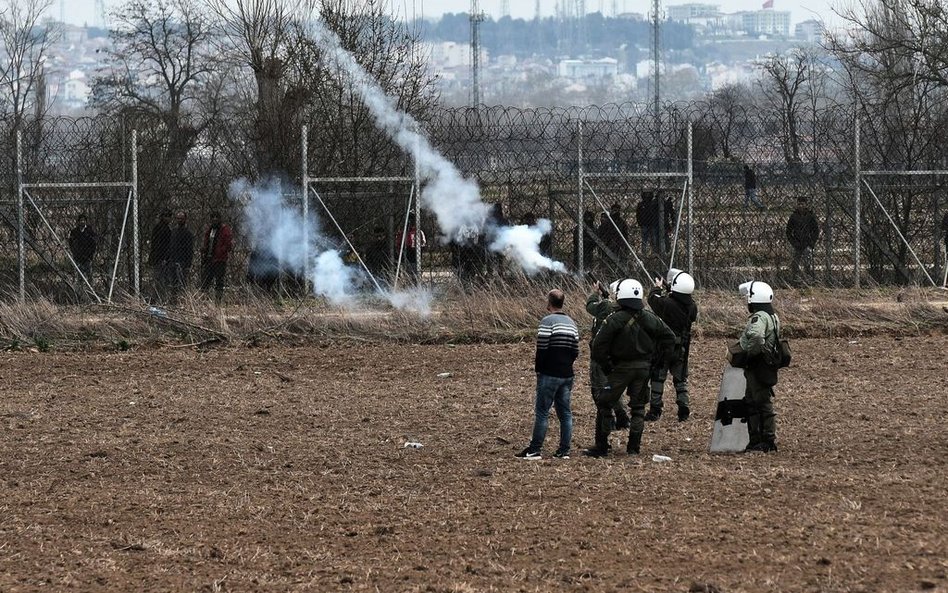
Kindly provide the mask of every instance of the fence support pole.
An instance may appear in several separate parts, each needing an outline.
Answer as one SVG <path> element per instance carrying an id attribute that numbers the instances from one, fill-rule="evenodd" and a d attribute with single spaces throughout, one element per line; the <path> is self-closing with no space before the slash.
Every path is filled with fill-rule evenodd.
<path id="1" fill-rule="evenodd" d="M 17 241 L 18 251 L 17 253 L 18 265 L 19 299 L 21 303 L 25 303 L 25 221 L 23 176 L 22 163 L 22 134 L 19 127 L 16 132 L 16 167 L 18 191 L 17 196 Z"/>
<path id="2" fill-rule="evenodd" d="M 415 202 L 414 216 L 415 228 L 414 242 L 415 256 L 415 275 L 418 285 L 422 285 L 422 237 L 424 236 L 421 226 L 421 190 L 421 177 L 419 161 L 417 155 L 421 154 L 420 144 L 421 138 L 420 129 L 416 136 L 416 144 L 414 164 Z"/>
<path id="3" fill-rule="evenodd" d="M 693 189 L 694 185 L 693 180 L 693 123 L 689 120 L 688 127 L 687 141 L 688 147 L 687 177 L 688 189 L 688 202 L 687 206 L 688 210 L 687 223 L 687 250 L 688 272 L 694 276 L 696 272 L 694 268 L 693 251 L 693 237 L 692 233 L 693 227 L 692 223 L 693 219 L 692 213 L 693 203 Z"/>
<path id="4" fill-rule="evenodd" d="M 577 217 L 577 226 L 576 253 L 578 273 L 580 278 L 585 278 L 586 271 L 585 268 L 584 240 L 585 236 L 584 219 L 584 210 L 583 206 L 584 198 L 583 148 L 583 123 L 581 119 L 578 122 L 577 145 L 577 164 L 578 194 Z"/>
<path id="5" fill-rule="evenodd" d="M 308 163 L 308 126 L 303 124 L 301 136 L 301 180 L 302 188 L 301 203 L 303 231 L 303 281 L 304 285 L 308 292 L 309 272 L 309 211 L 308 202 L 309 186 Z M 280 264 L 282 268 L 283 263 L 281 260 Z M 282 269 L 280 275 L 282 280 Z"/>
<path id="6" fill-rule="evenodd" d="M 854 249 L 854 284 L 857 289 L 860 288 L 861 222 L 861 184 L 862 186 L 860 134 L 861 121 L 857 113 L 855 118 L 854 135 L 854 160 L 855 164 L 854 211 L 855 226 Z"/>
<path id="7" fill-rule="evenodd" d="M 138 159 L 137 128 L 132 131 L 132 159 L 131 163 L 132 167 L 131 173 L 132 191 L 132 232 L 133 274 L 133 282 L 134 294 L 137 299 L 141 294 L 140 269 L 139 207 L 138 174 Z"/>

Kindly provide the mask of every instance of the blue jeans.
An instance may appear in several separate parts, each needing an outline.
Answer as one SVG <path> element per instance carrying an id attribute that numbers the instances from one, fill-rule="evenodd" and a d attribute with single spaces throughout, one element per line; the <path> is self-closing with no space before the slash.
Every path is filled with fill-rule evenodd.
<path id="1" fill-rule="evenodd" d="M 562 378 L 545 375 L 538 373 L 535 406 L 535 419 L 532 437 L 529 447 L 532 451 L 540 451 L 546 436 L 550 407 L 554 406 L 560 425 L 560 442 L 558 452 L 565 453 L 570 451 L 573 421 L 570 405 L 571 392 L 574 381 L 574 377 Z"/>
<path id="2" fill-rule="evenodd" d="M 757 197 L 757 188 L 745 188 L 745 195 L 744 208 L 747 208 L 750 203 L 752 203 L 760 209 L 764 209 L 764 205 Z"/>

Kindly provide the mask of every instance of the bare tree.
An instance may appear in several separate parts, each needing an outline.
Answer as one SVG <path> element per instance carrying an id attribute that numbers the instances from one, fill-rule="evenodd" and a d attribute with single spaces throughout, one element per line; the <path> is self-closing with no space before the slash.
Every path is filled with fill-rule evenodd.
<path id="1" fill-rule="evenodd" d="M 715 143 L 719 149 L 723 158 L 731 160 L 734 156 L 734 144 L 742 128 L 747 124 L 748 116 L 752 106 L 748 96 L 748 89 L 742 85 L 736 84 L 728 84 L 713 92 L 710 97 L 705 117 Z"/>
<path id="2" fill-rule="evenodd" d="M 290 79 L 287 75 L 299 53 L 302 23 L 310 12 L 309 0 L 206 0 L 210 9 L 217 17 L 221 32 L 219 48 L 238 68 L 250 69 L 256 86 L 244 99 L 253 104 L 252 112 L 256 168 L 258 172 L 285 171 L 293 167 L 292 149 L 299 137 L 299 115 L 305 100 L 306 93 L 303 81 Z M 238 80 L 238 88 L 246 89 Z"/>
<path id="3" fill-rule="evenodd" d="M 45 98 L 44 66 L 50 46 L 56 34 L 49 24 L 41 23 L 42 16 L 52 3 L 52 0 L 8 0 L 0 11 L 0 77 L 0 115 L 10 118 L 14 128 L 19 127 L 31 112 L 42 116 L 46 110 L 46 101 L 37 98 Z M 42 92 L 37 93 L 38 87 Z"/>
<path id="4" fill-rule="evenodd" d="M 162 124 L 167 138 L 164 163 L 176 170 L 193 147 L 197 138 L 216 114 L 221 88 L 220 61 L 213 56 L 211 24 L 204 10 L 193 0 L 129 0 L 113 14 L 118 25 L 110 32 L 114 44 L 109 53 L 109 63 L 94 83 L 93 103 L 108 110 L 117 110 L 150 116 Z"/>
<path id="5" fill-rule="evenodd" d="M 800 162 L 800 139 L 799 122 L 802 105 L 801 90 L 809 75 L 809 62 L 807 52 L 797 47 L 784 55 L 774 55 L 767 58 L 759 65 L 764 74 L 759 83 L 766 102 L 779 121 L 782 147 L 786 163 Z"/>

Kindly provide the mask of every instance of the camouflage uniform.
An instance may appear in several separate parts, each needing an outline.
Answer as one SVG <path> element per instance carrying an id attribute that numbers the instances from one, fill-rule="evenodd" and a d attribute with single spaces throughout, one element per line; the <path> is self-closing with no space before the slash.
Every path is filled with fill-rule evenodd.
<path id="1" fill-rule="evenodd" d="M 608 316 L 620 308 L 616 302 L 601 295 L 598 291 L 589 295 L 586 302 L 586 311 L 595 318 L 591 329 L 590 349 L 595 338 Z M 600 364 L 590 358 L 589 380 L 593 401 L 597 402 L 600 391 L 608 386 L 608 379 Z M 613 428 L 627 429 L 629 425 L 629 418 L 621 397 L 615 403 L 613 409 L 614 419 L 611 414 Z"/>
<path id="2" fill-rule="evenodd" d="M 608 386 L 600 391 L 597 401 L 597 411 L 595 445 L 590 454 L 603 455 L 608 451 L 608 437 L 611 430 L 609 416 L 615 404 L 626 391 L 629 395 L 631 416 L 627 453 L 638 454 L 644 427 L 645 408 L 649 401 L 650 385 L 649 381 L 652 362 L 657 357 L 666 363 L 673 354 L 675 337 L 671 329 L 659 318 L 649 311 L 631 309 L 623 307 L 607 317 L 592 346 L 592 359 L 600 365 L 607 376 Z"/>
<path id="3" fill-rule="evenodd" d="M 774 314 L 770 305 L 762 305 L 753 310 L 739 341 L 741 348 L 748 354 L 748 366 L 743 370 L 746 380 L 745 401 L 749 411 L 748 424 L 749 439 L 748 450 L 775 451 L 775 414 L 772 401 L 774 394 L 773 388 L 778 382 L 777 367 L 774 362 L 777 350 L 777 334 L 779 327 L 779 318 Z"/>

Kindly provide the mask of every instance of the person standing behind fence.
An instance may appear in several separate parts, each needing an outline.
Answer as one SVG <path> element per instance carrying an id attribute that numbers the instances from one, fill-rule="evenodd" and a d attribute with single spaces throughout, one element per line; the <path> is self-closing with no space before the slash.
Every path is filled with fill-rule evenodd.
<path id="1" fill-rule="evenodd" d="M 542 459 L 541 451 L 547 430 L 550 406 L 554 407 L 560 424 L 560 441 L 554 457 L 569 459 L 572 433 L 571 392 L 574 380 L 573 364 L 579 353 L 579 334 L 575 322 L 562 311 L 566 296 L 561 289 L 552 289 L 547 296 L 547 314 L 540 322 L 537 335 L 535 359 L 535 370 L 537 377 L 534 425 L 530 445 L 515 456 L 521 459 L 534 460 Z"/>
<path id="2" fill-rule="evenodd" d="M 410 281 L 415 282 L 419 280 L 421 272 L 418 257 L 418 246 L 423 252 L 427 245 L 426 237 L 423 231 L 416 229 L 414 222 L 411 222 L 404 236 L 401 231 L 398 232 L 395 245 L 397 250 L 403 250 L 403 254 L 407 276 Z M 408 216 L 414 217 L 413 211 Z"/>
<path id="3" fill-rule="evenodd" d="M 231 228 L 222 222 L 220 212 L 211 212 L 209 227 L 205 233 L 202 248 L 202 277 L 201 290 L 207 292 L 213 282 L 215 286 L 216 299 L 219 303 L 222 299 L 224 288 L 227 262 L 233 246 L 233 240 Z"/>
<path id="4" fill-rule="evenodd" d="M 171 221 L 172 213 L 170 209 L 166 208 L 160 212 L 159 220 L 152 230 L 149 257 L 149 263 L 152 268 L 154 289 L 158 296 L 163 296 L 166 291 L 170 290 L 173 282 L 173 275 L 168 260 L 171 232 Z"/>
<path id="5" fill-rule="evenodd" d="M 810 280 L 814 278 L 813 250 L 819 238 L 820 232 L 819 222 L 813 212 L 807 207 L 807 198 L 802 196 L 797 198 L 797 204 L 796 208 L 789 218 L 786 228 L 786 236 L 793 250 L 793 255 L 791 263 L 791 274 L 794 281 L 799 280 L 799 269 L 802 261 L 805 273 Z"/>
<path id="6" fill-rule="evenodd" d="M 187 226 L 187 217 L 184 211 L 178 211 L 175 215 L 175 225 L 171 232 L 168 254 L 168 262 L 170 270 L 172 295 L 175 297 L 186 289 L 193 261 L 194 235 Z"/>
<path id="7" fill-rule="evenodd" d="M 653 191 L 643 191 L 641 195 L 641 199 L 636 209 L 636 221 L 641 230 L 642 244 L 642 251 L 645 252 L 650 250 L 654 253 L 659 253 L 659 237 L 661 222 L 659 219 L 659 202 Z"/>
<path id="8" fill-rule="evenodd" d="M 93 230 L 87 223 L 87 217 L 83 214 L 79 214 L 76 220 L 76 225 L 70 232 L 68 242 L 70 252 L 78 270 L 77 283 L 80 293 L 84 292 L 86 281 L 90 286 L 92 283 L 92 264 L 97 247 L 97 238 Z M 85 283 L 81 278 L 85 276 Z"/>
<path id="9" fill-rule="evenodd" d="M 585 210 L 583 214 L 583 224 L 582 245 L 583 253 L 582 266 L 587 273 L 591 272 L 596 248 L 596 243 L 592 236 L 595 229 L 595 216 L 593 212 L 589 210 Z M 580 238 L 579 225 L 577 224 L 573 229 L 573 242 L 574 264 L 575 269 L 578 270 L 580 266 L 579 252 L 580 248 Z"/>
<path id="10" fill-rule="evenodd" d="M 743 166 L 745 197 L 744 206 L 745 210 L 751 202 L 761 210 L 765 209 L 764 205 L 757 197 L 757 178 L 756 174 L 750 166 L 746 164 Z"/>

